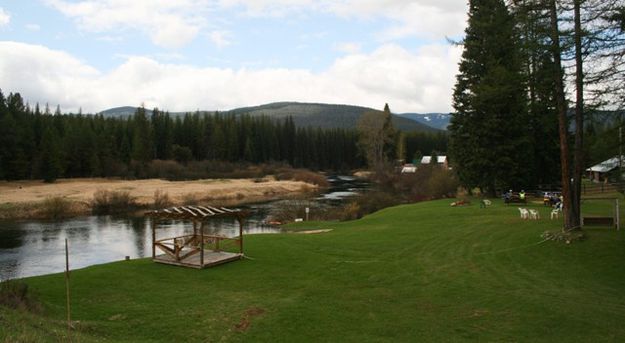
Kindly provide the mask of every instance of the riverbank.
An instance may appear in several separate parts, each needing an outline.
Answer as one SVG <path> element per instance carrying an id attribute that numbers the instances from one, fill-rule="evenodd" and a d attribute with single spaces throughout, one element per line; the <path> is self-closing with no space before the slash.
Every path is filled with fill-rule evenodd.
<path id="1" fill-rule="evenodd" d="M 264 201 L 314 191 L 319 186 L 300 181 L 276 180 L 272 177 L 254 179 L 210 179 L 186 181 L 169 181 L 157 179 L 135 180 L 106 179 L 102 178 L 62 179 L 52 184 L 39 181 L 26 181 L 0 182 L 0 219 L 17 219 L 30 218 L 45 219 L 50 217 L 45 208 L 52 199 L 63 199 L 68 217 L 91 213 L 93 200 L 96 193 L 104 191 L 128 193 L 139 208 L 148 208 L 164 203 L 175 205 L 194 203 L 228 206 L 234 206 L 246 203 Z"/>
<path id="2" fill-rule="evenodd" d="M 541 212 L 543 220 L 521 220 L 516 206 L 507 206 L 497 199 L 487 208 L 480 208 L 476 201 L 464 207 L 448 206 L 455 198 L 387 208 L 356 221 L 299 223 L 292 226 L 300 229 L 332 231 L 315 234 L 253 235 L 245 238 L 246 259 L 203 270 L 198 270 L 152 263 L 148 258 L 117 262 L 71 271 L 72 341 L 89 342 L 114 341 L 221 341 L 225 342 L 314 341 L 378 341 L 403 342 L 492 341 L 547 342 L 624 341 L 625 327 L 619 324 L 625 312 L 624 276 L 620 265 L 625 257 L 625 237 L 617 230 L 585 230 L 588 239 L 567 244 L 541 240 L 544 230 L 559 231 L 563 221 L 545 219 L 551 209 L 538 205 L 526 205 Z M 43 311 L 11 310 L 0 305 L 0 341 L 67 341 L 64 274 L 55 274 L 24 279 Z"/>

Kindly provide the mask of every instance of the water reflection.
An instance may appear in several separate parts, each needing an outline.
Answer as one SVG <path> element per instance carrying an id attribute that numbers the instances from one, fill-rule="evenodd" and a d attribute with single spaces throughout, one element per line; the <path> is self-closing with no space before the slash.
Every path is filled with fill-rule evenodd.
<path id="1" fill-rule="evenodd" d="M 126 255 L 134 258 L 147 257 L 151 252 L 151 235 L 149 219 L 137 217 L 90 216 L 58 222 L 0 222 L 0 279 L 17 278 L 58 272 L 62 272 L 65 266 L 64 249 L 65 238 L 69 240 L 70 260 L 70 268 L 74 269 L 124 259 Z M 156 238 L 165 238 L 193 232 L 192 223 L 178 221 L 166 221 L 160 223 Z M 238 235 L 239 230 L 238 221 L 225 219 L 208 221 L 205 227 L 205 233 L 220 234 L 232 237 Z M 251 218 L 246 225 L 245 233 L 278 233 L 280 229 L 263 225 L 258 218 Z"/>
<path id="2" fill-rule="evenodd" d="M 140 217 L 98 216 L 90 216 L 57 222 L 35 221 L 16 222 L 12 221 L 0 221 L 0 280 L 61 272 L 65 267 L 64 246 L 65 237 L 69 240 L 70 260 L 70 268 L 74 269 L 114 261 L 122 260 L 127 256 L 134 258 L 146 257 L 151 254 L 151 235 L 149 219 Z M 331 206 L 367 188 L 369 184 L 353 178 L 338 175 L 329 177 L 331 187 L 317 201 L 320 206 Z M 279 233 L 280 229 L 262 224 L 270 211 L 274 206 L 281 206 L 281 200 L 244 207 L 254 214 L 248 221 L 245 228 L 245 234 Z M 238 236 L 239 226 L 235 219 L 209 220 L 205 225 L 205 233 L 210 234 L 220 234 L 229 237 Z M 193 232 L 192 223 L 171 220 L 160 223 L 156 239 L 171 237 Z"/>

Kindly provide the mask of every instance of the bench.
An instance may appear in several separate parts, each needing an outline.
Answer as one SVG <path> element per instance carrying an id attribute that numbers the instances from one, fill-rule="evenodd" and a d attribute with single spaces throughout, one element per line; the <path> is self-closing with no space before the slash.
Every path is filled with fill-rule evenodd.
<path id="1" fill-rule="evenodd" d="M 589 216 L 585 217 L 582 217 L 582 226 L 597 226 L 614 227 L 615 225 L 615 221 L 613 217 L 590 216 Z"/>

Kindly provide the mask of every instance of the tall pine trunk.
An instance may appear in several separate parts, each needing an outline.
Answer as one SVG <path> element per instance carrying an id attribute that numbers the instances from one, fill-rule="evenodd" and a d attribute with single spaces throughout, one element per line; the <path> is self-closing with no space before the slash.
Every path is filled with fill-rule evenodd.
<path id="1" fill-rule="evenodd" d="M 571 210 L 571 201 L 572 199 L 569 166 L 568 131 L 567 114 L 567 109 L 564 91 L 560 41 L 560 37 L 558 25 L 558 16 L 556 4 L 556 0 L 549 0 L 550 14 L 550 32 L 552 48 L 552 53 L 554 61 L 554 69 L 553 71 L 555 86 L 556 106 L 558 115 L 560 146 L 561 174 L 564 220 L 564 230 L 569 230 L 574 227 L 573 214 Z"/>
<path id="2" fill-rule="evenodd" d="M 581 0 L 574 0 L 574 42 L 575 46 L 576 76 L 576 85 L 575 134 L 574 163 L 572 210 L 572 228 L 580 228 L 581 202 L 581 179 L 584 165 L 583 154 L 584 100 L 583 90 L 584 82 L 582 52 L 582 44 L 581 40 L 582 36 L 580 6 Z"/>

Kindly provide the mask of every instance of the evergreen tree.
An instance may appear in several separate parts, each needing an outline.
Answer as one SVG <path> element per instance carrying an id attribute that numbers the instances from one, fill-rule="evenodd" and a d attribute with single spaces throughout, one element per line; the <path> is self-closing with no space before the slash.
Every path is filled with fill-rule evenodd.
<path id="1" fill-rule="evenodd" d="M 54 181 L 61 176 L 62 172 L 60 139 L 54 127 L 48 126 L 44 130 L 39 149 L 41 154 L 41 174 L 44 181 L 50 183 Z"/>
<path id="2" fill-rule="evenodd" d="M 133 160 L 144 163 L 152 160 L 153 157 L 151 141 L 152 143 L 151 135 L 150 124 L 145 112 L 145 108 L 142 106 L 137 109 L 133 118 L 133 127 L 132 152 L 131 156 Z"/>
<path id="3" fill-rule="evenodd" d="M 453 96 L 454 113 L 450 125 L 450 153 L 461 181 L 468 188 L 478 187 L 492 194 L 499 187 L 526 187 L 531 169 L 531 153 L 533 149 L 527 131 L 526 99 L 519 55 L 518 40 L 513 19 L 502 0 L 471 0 L 469 4 L 469 20 L 463 44 L 464 48 Z"/>

